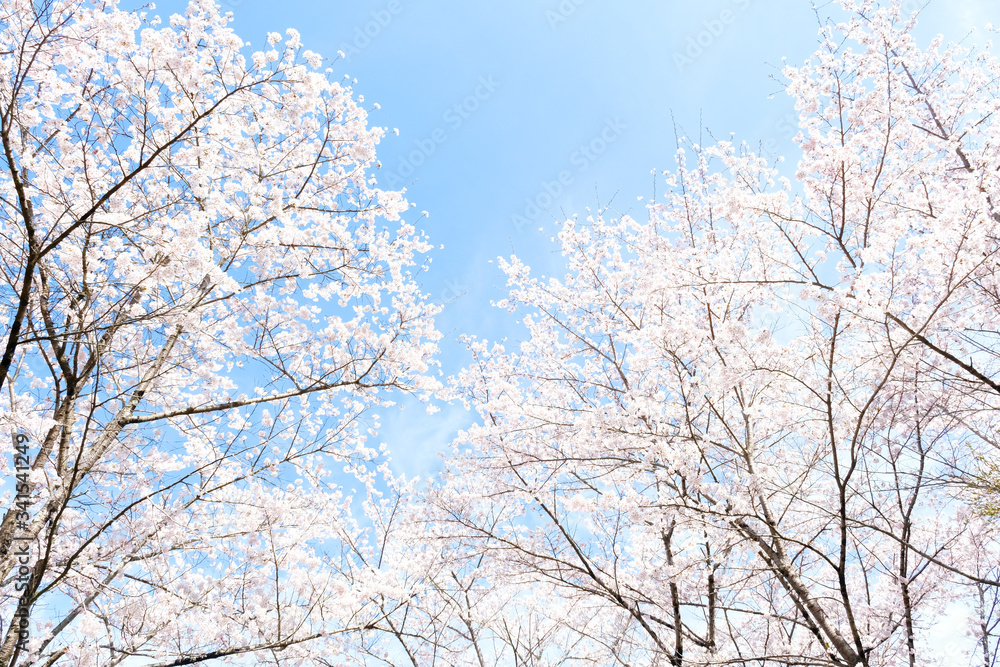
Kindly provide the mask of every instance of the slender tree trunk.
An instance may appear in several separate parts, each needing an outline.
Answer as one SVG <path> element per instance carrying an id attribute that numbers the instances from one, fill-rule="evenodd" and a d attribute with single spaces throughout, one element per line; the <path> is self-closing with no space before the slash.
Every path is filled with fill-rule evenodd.
<path id="1" fill-rule="evenodd" d="M 672 580 L 669 585 L 674 627 L 674 652 L 670 659 L 671 666 L 682 667 L 684 654 L 679 590 L 677 584 Z M 672 568 L 674 563 L 671 546 L 672 535 L 676 524 L 672 522 L 669 530 L 662 534 L 666 555 L 667 565 Z"/>
<path id="2" fill-rule="evenodd" d="M 912 613 L 912 604 L 907 583 L 904 579 L 902 586 L 902 596 L 904 608 L 905 623 L 907 643 L 908 663 L 911 667 L 916 667 L 915 652 L 915 637 Z"/>
<path id="3" fill-rule="evenodd" d="M 912 602 L 909 589 L 908 557 L 909 553 L 909 522 L 904 526 L 903 537 L 900 546 L 900 558 L 899 573 L 901 584 L 901 590 L 904 613 L 908 658 L 908 664 L 912 667 L 916 667 L 915 652 L 915 636 L 912 609 Z"/>
<path id="4" fill-rule="evenodd" d="M 979 596 L 979 603 L 978 607 L 981 635 L 981 644 L 983 652 L 983 663 L 984 667 L 991 667 L 992 663 L 992 658 L 990 650 L 990 634 L 987 620 L 986 611 L 985 590 L 981 583 L 976 585 Z"/>
<path id="5" fill-rule="evenodd" d="M 716 567 L 713 563 L 711 558 L 708 558 L 708 606 L 707 629 L 707 641 L 709 649 L 714 653 L 716 649 L 716 626 L 717 604 L 717 594 L 715 578 Z"/>

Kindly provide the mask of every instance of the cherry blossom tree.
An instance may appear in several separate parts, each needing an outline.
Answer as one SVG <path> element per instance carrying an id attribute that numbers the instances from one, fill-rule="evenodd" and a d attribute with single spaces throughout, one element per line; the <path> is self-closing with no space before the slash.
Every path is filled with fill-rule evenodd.
<path id="1" fill-rule="evenodd" d="M 296 32 L 268 34 L 265 49 L 251 53 L 210 0 L 196 0 L 166 21 L 101 0 L 0 0 L 0 258 L 0 301 L 7 326 L 2 337 L 0 421 L 12 438 L 0 455 L 5 513 L 0 524 L 0 665 L 182 665 L 245 656 L 260 664 L 330 664 L 364 643 L 364 633 L 390 613 L 377 599 L 395 595 L 402 578 L 369 560 L 379 549 L 379 529 L 351 500 L 358 493 L 377 506 L 385 461 L 366 443 L 377 406 L 388 404 L 391 391 L 427 392 L 438 386 L 427 373 L 435 350 L 434 312 L 412 278 L 429 243 L 403 216 L 408 206 L 400 193 L 377 188 L 373 175 L 381 129 L 368 127 L 361 99 L 331 77 L 321 57 L 303 48 Z"/>
<path id="2" fill-rule="evenodd" d="M 377 597 L 380 617 L 372 622 L 364 642 L 356 646 L 356 655 L 370 664 L 429 666 L 471 665 L 478 667 L 585 663 L 602 664 L 604 656 L 599 647 L 621 641 L 623 632 L 609 634 L 613 628 L 602 622 L 601 611 L 587 604 L 577 607 L 550 583 L 527 577 L 512 576 L 503 558 L 486 558 L 479 549 L 463 540 L 463 530 L 433 514 L 426 493 L 419 492 L 417 480 L 380 499 L 369 515 L 379 517 L 376 522 L 381 546 L 374 558 L 378 567 L 396 577 L 392 594 Z"/>
<path id="3" fill-rule="evenodd" d="M 979 462 L 1000 454 L 1000 348 L 998 344 L 1000 249 L 1000 64 L 987 53 L 934 42 L 921 48 L 911 34 L 916 21 L 895 3 L 844 1 L 847 18 L 823 26 L 818 52 L 803 65 L 784 70 L 798 110 L 801 158 L 793 174 L 728 141 L 705 147 L 682 141 L 664 193 L 649 205 L 646 222 L 605 209 L 562 224 L 559 239 L 567 268 L 563 278 L 538 277 L 516 257 L 501 261 L 511 296 L 497 305 L 519 314 L 527 335 L 517 348 L 469 339 L 475 362 L 454 381 L 450 396 L 476 408 L 481 420 L 457 439 L 443 484 L 429 495 L 435 524 L 494 581 L 551 590 L 557 603 L 539 606 L 551 624 L 571 631 L 595 665 L 860 665 L 997 664 L 998 526 L 976 499 Z M 950 653 L 936 653 L 942 633 L 958 643 L 965 629 L 970 635 Z M 966 616 L 965 627 L 942 629 L 943 620 Z M 572 622 L 584 610 L 591 615 L 585 625 Z"/>

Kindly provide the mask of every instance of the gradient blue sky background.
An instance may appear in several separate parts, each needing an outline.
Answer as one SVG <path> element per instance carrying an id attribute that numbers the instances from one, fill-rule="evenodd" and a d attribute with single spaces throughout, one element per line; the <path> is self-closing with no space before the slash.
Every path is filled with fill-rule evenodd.
<path id="1" fill-rule="evenodd" d="M 234 12 L 236 32 L 256 49 L 264 46 L 266 32 L 297 28 L 306 47 L 335 60 L 334 71 L 356 80 L 355 92 L 363 95 L 371 124 L 400 129 L 398 138 L 390 130 L 379 151 L 381 162 L 380 183 L 406 187 L 414 221 L 424 209 L 430 216 L 417 222 L 442 249 L 434 251 L 433 271 L 421 276 L 426 291 L 445 305 L 438 324 L 443 333 L 441 361 L 446 375 L 469 361 L 459 334 L 516 340 L 520 334 L 514 317 L 489 305 L 504 296 L 504 279 L 492 262 L 499 255 L 518 254 L 539 273 L 560 275 L 560 255 L 549 239 L 555 233 L 553 222 L 601 204 L 644 218 L 643 201 L 653 195 L 652 169 L 671 169 L 675 144 L 672 115 L 683 134 L 736 138 L 785 156 L 792 167 L 797 159 L 791 139 L 795 117 L 781 80 L 782 58 L 798 64 L 816 48 L 818 19 L 837 11 L 837 6 L 819 1 L 816 9 L 806 0 L 388 0 L 222 0 L 224 9 Z M 397 470 L 413 475 L 430 473 L 437 465 L 436 451 L 441 451 L 473 416 L 456 406 L 429 417 L 417 403 L 408 402 L 405 412 L 384 411 L 380 438 L 390 445 Z M 982 25 L 1000 22 L 1000 4 L 992 0 L 931 0 L 923 10 L 918 36 L 923 44 L 937 33 L 972 44 L 987 41 Z M 526 199 L 536 201 L 562 172 L 569 185 L 527 225 Z M 164 17 L 184 10 L 185 0 L 158 2 L 155 12 Z M 599 139 L 604 140 L 604 152 L 588 156 L 578 149 Z M 904 6 L 921 7 L 925 1 L 906 0 Z"/>

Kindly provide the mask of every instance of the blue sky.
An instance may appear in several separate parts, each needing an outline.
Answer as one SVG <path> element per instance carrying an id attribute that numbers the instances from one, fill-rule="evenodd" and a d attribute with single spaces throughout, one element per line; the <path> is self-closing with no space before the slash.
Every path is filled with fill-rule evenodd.
<path id="1" fill-rule="evenodd" d="M 407 198 L 416 205 L 410 220 L 429 212 L 418 224 L 437 246 L 431 272 L 420 277 L 427 292 L 446 305 L 438 321 L 443 333 L 441 362 L 447 374 L 468 361 L 458 335 L 517 339 L 519 332 L 512 316 L 489 305 L 503 297 L 504 278 L 490 260 L 515 253 L 540 273 L 559 275 L 560 253 L 550 241 L 555 221 L 612 201 L 617 210 L 643 216 L 642 198 L 653 193 L 652 170 L 671 169 L 674 146 L 673 118 L 687 137 L 704 133 L 762 146 L 795 162 L 792 101 L 783 93 L 780 71 L 783 57 L 797 64 L 815 49 L 818 20 L 836 9 L 819 0 L 815 12 L 808 0 L 477 0 L 284 0 L 223 0 L 241 37 L 260 49 L 267 31 L 300 30 L 304 46 L 334 60 L 335 72 L 358 80 L 353 89 L 364 96 L 371 124 L 400 129 L 398 137 L 390 131 L 380 148 L 380 183 L 407 188 Z M 404 413 L 383 412 L 380 438 L 391 446 L 396 469 L 412 475 L 432 471 L 436 456 L 472 417 L 457 407 L 430 416 L 411 402 Z M 931 0 L 923 11 L 918 36 L 923 44 L 938 32 L 950 39 L 984 43 L 986 33 L 972 28 L 1000 22 L 1000 6 L 985 0 Z M 158 2 L 155 12 L 164 17 L 183 10 L 184 1 Z"/>

